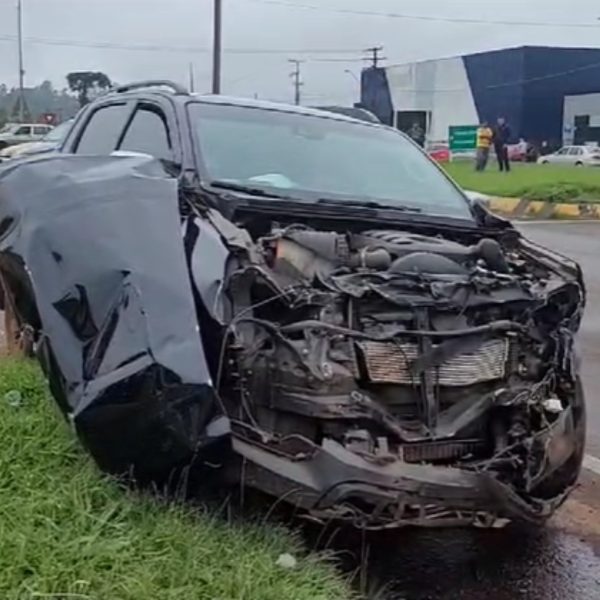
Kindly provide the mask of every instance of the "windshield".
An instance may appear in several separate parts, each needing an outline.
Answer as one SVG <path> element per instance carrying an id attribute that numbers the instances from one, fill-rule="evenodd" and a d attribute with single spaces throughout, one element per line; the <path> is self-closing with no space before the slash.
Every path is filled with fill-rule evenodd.
<path id="1" fill-rule="evenodd" d="M 201 151 L 203 166 L 209 179 L 260 188 L 309 201 L 325 199 L 367 201 L 390 207 L 411 207 L 426 213 L 466 219 L 472 218 L 467 200 L 417 147 L 394 130 L 362 123 L 268 109 L 192 102 L 189 106 L 190 116 Z"/>
<path id="2" fill-rule="evenodd" d="M 44 142 L 61 143 L 66 136 L 72 124 L 72 120 L 70 120 L 60 124 L 50 131 L 43 139 Z"/>
<path id="3" fill-rule="evenodd" d="M 10 133 L 14 131 L 17 127 L 18 125 L 13 124 L 11 123 L 7 123 L 1 128 L 0 129 L 0 133 Z"/>

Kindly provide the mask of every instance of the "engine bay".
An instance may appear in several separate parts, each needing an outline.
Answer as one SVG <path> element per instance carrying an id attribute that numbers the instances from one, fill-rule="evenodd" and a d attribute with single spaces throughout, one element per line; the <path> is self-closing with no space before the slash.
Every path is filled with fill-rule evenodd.
<path id="1" fill-rule="evenodd" d="M 506 243 L 486 236 L 467 244 L 456 239 L 394 229 L 368 229 L 358 232 L 318 231 L 303 225 L 288 225 L 254 240 L 254 257 L 230 270 L 231 317 L 223 359 L 227 365 L 227 377 L 219 376 L 225 398 L 232 398 L 230 410 L 237 414 L 236 425 L 244 436 L 258 433 L 275 445 L 299 437 L 319 446 L 333 442 L 374 464 L 425 464 L 491 473 L 529 501 L 538 493 L 540 503 L 557 493 L 541 486 L 548 473 L 561 467 L 574 448 L 565 442 L 574 427 L 573 408 L 577 382 L 573 363 L 573 335 L 581 318 L 582 296 L 578 282 L 567 280 L 518 238 Z"/>

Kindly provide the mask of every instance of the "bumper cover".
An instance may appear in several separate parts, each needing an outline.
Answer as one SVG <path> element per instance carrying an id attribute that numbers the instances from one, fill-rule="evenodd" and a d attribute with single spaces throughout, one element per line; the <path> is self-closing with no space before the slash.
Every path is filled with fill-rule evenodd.
<path id="1" fill-rule="evenodd" d="M 422 464 L 409 464 L 398 460 L 366 458 L 353 452 L 331 439 L 325 439 L 320 446 L 296 435 L 277 442 L 261 440 L 237 433 L 233 440 L 233 450 L 244 459 L 244 483 L 306 510 L 310 516 L 324 520 L 336 519 L 350 522 L 363 529 L 393 528 L 407 525 L 426 526 L 493 526 L 503 519 L 542 523 L 561 505 L 570 490 L 557 497 L 545 500 L 520 495 L 509 485 L 500 481 L 492 472 Z M 566 462 L 573 453 L 573 431 L 570 411 L 566 411 L 553 427 L 541 432 L 534 443 L 546 444 L 547 451 L 541 476 L 539 471 L 535 481 L 537 485 Z"/>

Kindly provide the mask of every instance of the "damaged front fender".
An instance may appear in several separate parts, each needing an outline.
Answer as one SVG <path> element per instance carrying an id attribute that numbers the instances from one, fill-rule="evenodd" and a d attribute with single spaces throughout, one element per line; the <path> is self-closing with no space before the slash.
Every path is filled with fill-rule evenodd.
<path id="1" fill-rule="evenodd" d="M 228 423 L 217 402 L 200 335 L 181 230 L 177 181 L 168 178 L 159 162 L 143 157 L 76 157 L 58 156 L 36 160 L 0 171 L 0 270 L 21 283 L 19 290 L 30 290 L 34 298 L 19 297 L 19 306 L 34 305 L 37 315 L 25 315 L 27 321 L 39 320 L 41 333 L 37 344 L 53 391 L 101 468 L 118 474 L 132 469 L 139 475 L 160 473 L 188 462 L 200 446 L 228 439 Z"/>

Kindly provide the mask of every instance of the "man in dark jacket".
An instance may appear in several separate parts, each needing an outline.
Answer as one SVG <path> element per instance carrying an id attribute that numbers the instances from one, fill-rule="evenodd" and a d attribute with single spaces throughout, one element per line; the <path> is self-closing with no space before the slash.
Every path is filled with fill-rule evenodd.
<path id="1" fill-rule="evenodd" d="M 494 134 L 493 141 L 496 154 L 500 171 L 510 172 L 510 163 L 508 153 L 508 145 L 511 135 L 511 131 L 504 118 L 498 118 L 496 127 L 494 129 Z"/>

